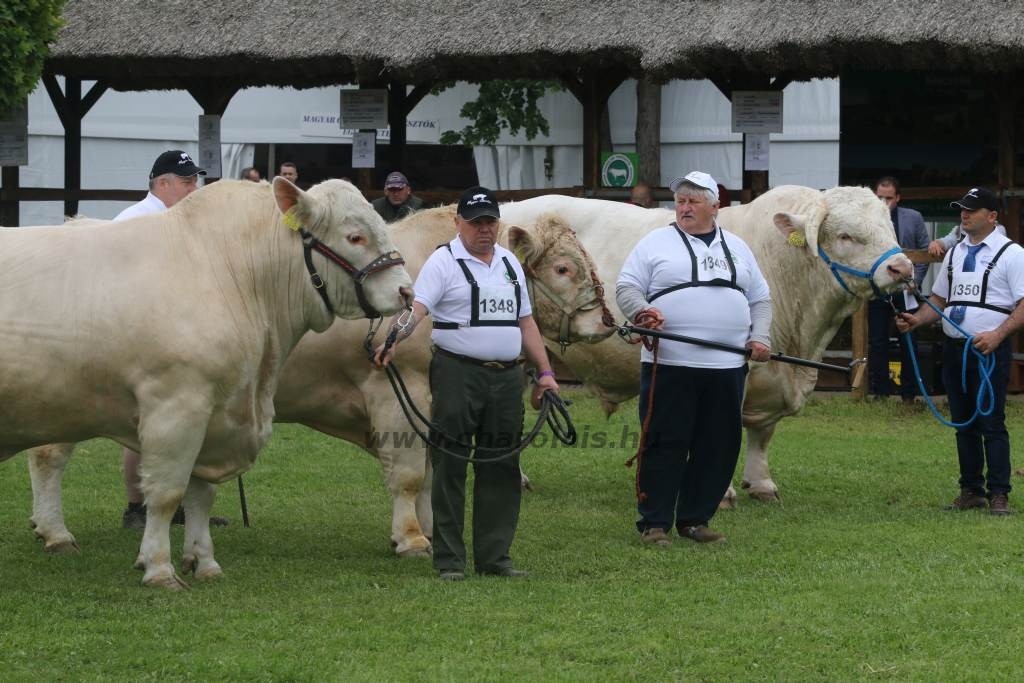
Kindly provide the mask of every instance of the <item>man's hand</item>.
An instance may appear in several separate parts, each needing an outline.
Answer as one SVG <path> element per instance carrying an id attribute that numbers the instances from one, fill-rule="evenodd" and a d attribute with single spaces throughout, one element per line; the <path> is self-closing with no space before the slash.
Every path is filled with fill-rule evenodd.
<path id="1" fill-rule="evenodd" d="M 549 389 L 556 393 L 560 393 L 560 389 L 554 377 L 550 375 L 540 377 L 531 394 L 531 405 L 535 410 L 539 410 L 544 392 Z"/>
<path id="2" fill-rule="evenodd" d="M 985 356 L 992 352 L 1004 341 L 1005 337 L 997 330 L 992 330 L 973 335 L 972 345 Z"/>
<path id="3" fill-rule="evenodd" d="M 914 330 L 921 324 L 917 317 L 913 314 L 905 312 L 900 312 L 895 317 L 895 321 L 897 328 L 900 333 L 905 333 Z"/>
<path id="4" fill-rule="evenodd" d="M 746 348 L 750 350 L 750 360 L 757 362 L 766 362 L 770 360 L 771 354 L 769 347 L 759 342 L 751 341 L 747 343 Z"/>
<path id="5" fill-rule="evenodd" d="M 664 327 L 665 320 L 663 315 L 659 309 L 653 307 L 642 310 L 635 316 L 634 323 L 635 326 L 647 329 L 660 330 Z"/>
<path id="6" fill-rule="evenodd" d="M 927 250 L 930 255 L 937 258 L 941 258 L 944 254 L 946 250 L 944 244 L 939 240 L 934 240 L 929 243 Z"/>
<path id="7" fill-rule="evenodd" d="M 375 349 L 372 361 L 373 364 L 376 368 L 381 369 L 387 366 L 393 358 L 398 344 L 394 344 L 389 347 L 386 353 L 384 353 L 384 348 L 386 344 L 383 343 Z"/>

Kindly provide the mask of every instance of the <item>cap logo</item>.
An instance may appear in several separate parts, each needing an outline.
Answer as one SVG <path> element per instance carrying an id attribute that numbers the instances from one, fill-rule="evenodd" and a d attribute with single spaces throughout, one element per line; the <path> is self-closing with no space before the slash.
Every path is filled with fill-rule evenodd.
<path id="1" fill-rule="evenodd" d="M 481 203 L 488 204 L 492 203 L 485 194 L 475 194 L 471 199 L 466 202 L 466 205 L 469 206 Z"/>
<path id="2" fill-rule="evenodd" d="M 978 198 L 977 194 L 978 190 L 978 188 L 972 188 L 972 189 L 968 191 L 967 196 L 973 197 L 974 198 Z"/>

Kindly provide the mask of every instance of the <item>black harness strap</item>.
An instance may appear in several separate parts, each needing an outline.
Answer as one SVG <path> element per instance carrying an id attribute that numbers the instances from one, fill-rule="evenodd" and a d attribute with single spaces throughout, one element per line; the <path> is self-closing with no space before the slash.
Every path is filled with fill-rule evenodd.
<path id="1" fill-rule="evenodd" d="M 725 287 L 734 289 L 742 293 L 746 293 L 737 283 L 737 271 L 732 256 L 720 227 L 718 229 L 724 255 L 730 271 L 730 279 L 716 278 L 706 281 L 699 280 L 697 257 L 684 232 L 673 221 L 672 225 L 683 242 L 690 256 L 692 272 L 692 281 L 680 283 L 658 291 L 648 299 L 649 303 L 667 294 L 687 288 L 704 286 Z"/>
<path id="2" fill-rule="evenodd" d="M 983 275 L 979 301 L 963 301 L 955 300 L 947 301 L 946 306 L 955 306 L 978 307 L 1003 313 L 1008 315 L 1012 313 L 1012 309 L 989 304 L 986 301 L 988 287 L 989 277 L 997 262 L 1001 256 L 1014 242 L 1007 242 L 996 254 L 986 268 Z M 955 249 L 950 249 L 950 254 L 947 266 L 948 291 L 952 296 L 953 288 L 953 274 L 952 253 Z"/>
<path id="3" fill-rule="evenodd" d="M 474 327 L 487 327 L 496 326 L 517 327 L 519 315 L 521 308 L 521 287 L 515 271 L 506 257 L 501 257 L 504 264 L 509 281 L 513 285 L 515 294 L 515 320 L 501 320 L 491 321 L 479 319 L 480 293 L 479 285 L 463 259 L 454 257 L 450 244 L 443 244 L 436 248 L 447 248 L 460 267 L 471 289 L 471 318 L 467 326 Z M 459 328 L 463 325 L 453 322 L 433 321 L 432 329 L 450 330 Z"/>

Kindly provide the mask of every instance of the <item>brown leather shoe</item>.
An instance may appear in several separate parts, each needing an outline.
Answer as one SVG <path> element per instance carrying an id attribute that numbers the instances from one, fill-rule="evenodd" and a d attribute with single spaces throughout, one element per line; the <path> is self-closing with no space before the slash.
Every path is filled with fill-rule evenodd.
<path id="1" fill-rule="evenodd" d="M 961 489 L 960 495 L 951 503 L 944 506 L 944 509 L 950 511 L 961 511 L 970 509 L 983 508 L 988 507 L 989 503 L 988 499 L 967 489 Z"/>
<path id="2" fill-rule="evenodd" d="M 697 526 L 687 526 L 679 529 L 679 533 L 681 537 L 687 538 L 699 543 L 709 543 L 724 542 L 727 538 L 722 534 L 715 532 L 705 525 L 699 525 Z"/>
<path id="3" fill-rule="evenodd" d="M 642 533 L 641 542 L 646 545 L 653 545 L 659 547 L 666 547 L 672 544 L 672 538 L 667 534 L 665 530 L 660 528 L 649 528 Z"/>
<path id="4" fill-rule="evenodd" d="M 1005 494 L 992 494 L 990 501 L 990 514 L 1002 516 L 1011 514 L 1008 502 L 1008 496 Z"/>

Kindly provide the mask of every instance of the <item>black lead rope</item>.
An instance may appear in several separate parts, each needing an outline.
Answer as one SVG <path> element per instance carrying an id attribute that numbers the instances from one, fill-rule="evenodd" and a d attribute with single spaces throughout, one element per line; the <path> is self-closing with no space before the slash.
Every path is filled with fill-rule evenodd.
<path id="1" fill-rule="evenodd" d="M 411 396 L 396 364 L 392 362 L 383 368 L 409 425 L 420 439 L 431 448 L 462 461 L 478 463 L 498 462 L 514 456 L 526 449 L 538 435 L 545 423 L 549 426 L 557 439 L 567 445 L 574 445 L 577 440 L 577 433 L 567 408 L 572 402 L 562 398 L 553 390 L 544 390 L 537 419 L 529 433 L 519 443 L 508 448 L 468 444 L 446 434 L 417 407 Z M 484 458 L 466 456 L 448 449 L 446 445 L 473 451 L 474 455 L 481 453 L 490 455 Z M 394 344 L 397 332 L 393 327 L 386 338 L 383 354 Z M 372 334 L 367 337 L 365 346 L 369 357 L 373 357 Z M 531 369 L 528 373 L 531 383 L 538 383 L 535 374 Z M 439 436 L 441 443 L 431 438 L 430 431 Z"/>

